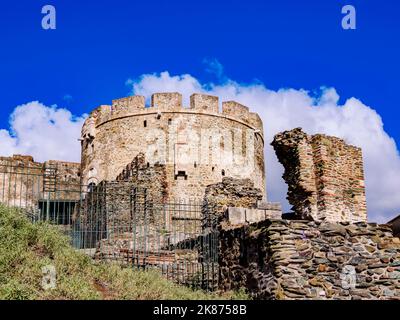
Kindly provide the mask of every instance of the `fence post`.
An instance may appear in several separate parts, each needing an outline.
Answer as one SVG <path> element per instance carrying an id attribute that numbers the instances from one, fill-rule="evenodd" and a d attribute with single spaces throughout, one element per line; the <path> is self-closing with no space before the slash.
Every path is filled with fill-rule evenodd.
<path id="1" fill-rule="evenodd" d="M 136 187 L 132 189 L 133 193 L 132 195 L 133 197 L 133 207 L 131 216 L 133 221 L 133 226 L 132 230 L 133 234 L 133 241 L 132 260 L 132 265 L 135 266 L 136 252 L 136 227 L 137 207 L 137 189 Z"/>

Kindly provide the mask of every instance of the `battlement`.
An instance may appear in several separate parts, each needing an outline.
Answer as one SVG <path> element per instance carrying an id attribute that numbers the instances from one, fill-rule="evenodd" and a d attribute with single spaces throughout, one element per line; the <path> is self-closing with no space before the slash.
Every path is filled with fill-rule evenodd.
<path id="1" fill-rule="evenodd" d="M 136 96 L 131 96 L 113 100 L 112 103 L 111 112 L 113 115 L 117 115 L 121 113 L 132 113 L 144 110 L 145 108 L 145 98 L 144 96 L 134 95 Z"/>
<path id="2" fill-rule="evenodd" d="M 201 111 L 205 111 L 214 113 L 218 113 L 219 107 L 218 108 L 219 98 L 216 96 L 208 95 L 195 93 L 190 96 L 190 109 L 192 109 L 201 112 Z"/>
<path id="3" fill-rule="evenodd" d="M 28 155 L 13 154 L 11 157 L 6 157 L 0 156 L 0 162 L 4 161 L 15 162 L 19 161 L 25 163 L 33 163 L 35 162 L 32 156 Z"/>
<path id="4" fill-rule="evenodd" d="M 185 112 L 225 116 L 245 123 L 259 131 L 263 135 L 263 124 L 261 119 L 257 113 L 250 112 L 248 107 L 234 101 L 230 101 L 222 102 L 222 112 L 219 111 L 219 97 L 200 93 L 195 93 L 190 96 L 190 107 L 184 107 L 182 103 L 182 94 L 175 92 L 166 92 L 164 93 L 154 93 L 151 97 L 150 107 L 146 107 L 145 102 L 145 97 L 137 95 L 113 100 L 111 106 L 107 105 L 103 105 L 92 111 L 89 117 L 85 122 L 84 127 L 82 131 L 92 131 L 88 127 L 96 126 L 112 119 L 127 116 L 145 115 L 149 113 L 160 112 Z"/>
<path id="5" fill-rule="evenodd" d="M 151 97 L 151 107 L 154 107 L 158 109 L 166 111 L 167 110 L 178 110 L 183 107 L 182 106 L 182 95 L 179 93 L 175 92 L 172 92 L 168 93 L 154 93 Z"/>
<path id="6" fill-rule="evenodd" d="M 108 120 L 111 116 L 112 113 L 111 108 L 113 108 L 109 105 L 102 105 L 96 110 L 98 110 L 98 114 L 95 122 L 97 126 L 98 124 Z"/>
<path id="7" fill-rule="evenodd" d="M 260 134 L 263 135 L 263 124 L 262 120 L 258 114 L 250 111 L 248 119 L 248 123 L 253 127 L 260 131 Z"/>
<path id="8" fill-rule="evenodd" d="M 86 118 L 82 127 L 81 132 L 81 139 L 83 140 L 87 138 L 94 137 L 95 135 L 95 128 L 97 119 L 100 114 L 100 107 L 92 111 L 88 118 Z"/>
<path id="9" fill-rule="evenodd" d="M 248 107 L 241 104 L 235 101 L 227 101 L 222 103 L 222 114 L 236 118 L 244 122 L 249 123 L 251 122 L 249 120 L 250 116 L 250 112 Z"/>
<path id="10" fill-rule="evenodd" d="M 95 126 L 109 119 L 111 115 L 111 106 L 109 105 L 101 105 L 92 111 L 88 117 L 84 122 L 81 132 L 82 132 L 82 138 L 90 132 L 90 133 L 93 137 L 94 135 Z"/>

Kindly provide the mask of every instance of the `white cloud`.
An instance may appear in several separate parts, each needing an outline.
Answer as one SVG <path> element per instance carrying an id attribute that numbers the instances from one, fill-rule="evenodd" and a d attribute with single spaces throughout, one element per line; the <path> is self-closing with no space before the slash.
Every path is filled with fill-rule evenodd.
<path id="1" fill-rule="evenodd" d="M 338 104 L 339 96 L 334 88 L 322 88 L 318 95 L 314 95 L 304 90 L 284 89 L 276 91 L 270 90 L 260 83 L 241 84 L 228 79 L 221 84 L 203 83 L 188 74 L 172 76 L 166 71 L 159 74 L 146 74 L 136 79 L 127 81 L 134 93 L 144 95 L 149 99 L 152 93 L 174 91 L 182 93 L 184 97 L 184 103 L 188 106 L 190 95 L 195 92 L 202 92 L 216 95 L 225 100 L 235 100 L 250 107 L 251 110 L 256 112 L 263 118 L 265 134 L 265 151 L 267 174 L 267 188 L 269 200 L 283 202 L 289 208 L 285 199 L 287 188 L 282 178 L 283 168 L 278 162 L 270 143 L 276 133 L 301 126 L 308 134 L 323 133 L 340 137 L 352 144 L 362 147 L 364 156 L 369 220 L 385 222 L 398 213 L 400 206 L 400 197 L 395 195 L 400 188 L 400 156 L 394 140 L 384 131 L 382 119 L 376 111 L 355 98 L 349 98 L 342 106 Z M 38 102 L 32 102 L 16 107 L 10 118 L 10 130 L 0 130 L 0 155 L 25 154 L 31 155 L 38 161 L 53 159 L 71 161 L 80 161 L 80 146 L 78 140 L 85 115 L 76 118 L 66 109 L 46 106 Z"/>
<path id="2" fill-rule="evenodd" d="M 10 118 L 10 130 L 0 129 L 0 155 L 5 156 L 10 156 L 14 154 L 19 154 L 32 155 L 36 161 L 43 161 L 52 159 L 56 160 L 75 161 L 80 162 L 80 144 L 78 140 L 85 116 L 75 117 L 67 109 L 59 108 L 55 106 L 48 107 L 37 101 L 35 101 L 16 107 Z"/>
<path id="3" fill-rule="evenodd" d="M 398 213 L 400 206 L 400 198 L 394 194 L 400 189 L 400 157 L 394 140 L 384 131 L 382 119 L 376 111 L 355 98 L 350 98 L 342 105 L 338 104 L 339 96 L 334 88 L 321 88 L 321 92 L 315 96 L 304 90 L 284 89 L 276 91 L 270 90 L 260 83 L 252 84 L 240 84 L 230 79 L 221 84 L 201 84 L 199 80 L 188 74 L 175 76 L 171 76 L 167 71 L 159 74 L 146 74 L 135 80 L 130 80 L 134 93 L 144 95 L 148 97 L 155 92 L 176 91 L 182 93 L 184 97 L 184 103 L 188 105 L 190 95 L 194 92 L 202 92 L 216 95 L 225 100 L 234 100 L 248 106 L 260 115 L 264 122 L 265 138 L 265 153 L 267 173 L 267 188 L 269 200 L 284 202 L 286 209 L 290 208 L 285 200 L 287 188 L 282 178 L 283 168 L 278 162 L 273 149 L 269 144 L 275 134 L 281 131 L 301 127 L 309 134 L 323 133 L 340 137 L 349 143 L 361 147 L 363 151 L 366 181 L 366 186 L 369 220 L 373 221 L 384 222 Z"/>
<path id="4" fill-rule="evenodd" d="M 149 100 L 151 95 L 156 92 L 159 88 L 161 92 L 171 92 L 175 91 L 180 93 L 197 92 L 203 91 L 202 87 L 199 81 L 188 74 L 185 74 L 177 76 L 170 76 L 168 72 L 163 72 L 159 74 L 147 74 L 140 77 L 136 80 L 129 79 L 126 83 L 133 85 L 133 91 L 139 93 L 147 98 L 147 103 Z M 186 94 L 184 98 L 184 103 L 187 104 L 189 103 L 189 95 Z"/>

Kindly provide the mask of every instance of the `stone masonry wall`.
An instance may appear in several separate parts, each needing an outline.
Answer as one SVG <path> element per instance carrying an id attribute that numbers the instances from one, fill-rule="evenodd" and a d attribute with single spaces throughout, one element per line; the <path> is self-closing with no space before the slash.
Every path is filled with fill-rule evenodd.
<path id="1" fill-rule="evenodd" d="M 43 189 L 43 180 L 42 176 L 43 170 L 43 164 L 34 161 L 33 157 L 27 156 L 15 155 L 11 157 L 0 157 L 0 202 L 9 206 L 16 206 L 26 208 L 36 208 L 39 196 Z"/>
<path id="2" fill-rule="evenodd" d="M 122 171 L 116 178 L 115 182 L 125 181 L 129 181 L 132 186 L 137 186 L 148 191 L 148 198 L 152 201 L 160 204 L 166 202 L 168 198 L 168 181 L 166 175 L 166 168 L 164 164 L 156 163 L 151 165 L 147 162 L 144 153 L 140 153 L 133 158 L 133 159 Z"/>
<path id="3" fill-rule="evenodd" d="M 148 163 L 143 153 L 139 153 L 120 173 L 114 181 L 103 181 L 93 187 L 93 191 L 88 193 L 85 203 L 87 207 L 82 212 L 88 213 L 88 217 L 81 217 L 89 228 L 99 228 L 105 232 L 94 232 L 89 229 L 87 233 L 102 237 L 92 238 L 89 242 L 97 246 L 97 257 L 103 257 L 104 259 L 125 260 L 129 251 L 132 257 L 133 252 L 146 252 L 151 255 L 156 255 L 167 248 L 185 240 L 195 238 L 201 233 L 200 212 L 191 212 L 198 207 L 188 202 L 182 203 L 169 202 L 167 196 L 168 185 L 166 177 L 165 165 L 157 163 L 153 164 Z"/>
<path id="4" fill-rule="evenodd" d="M 152 165 L 148 165 L 144 156 L 141 152 L 123 169 L 114 181 L 103 181 L 92 187 L 86 196 L 84 203 L 84 207 L 82 211 L 81 220 L 85 221 L 85 226 L 87 233 L 97 236 L 117 237 L 126 233 L 132 232 L 135 226 L 143 226 L 144 223 L 150 226 L 154 225 L 157 219 L 155 217 L 157 210 L 166 200 L 166 193 L 167 187 L 165 175 L 165 166 L 158 164 Z M 90 240 L 93 245 L 99 239 Z"/>
<path id="5" fill-rule="evenodd" d="M 190 98 L 190 106 L 186 107 L 182 106 L 182 96 L 178 93 L 154 93 L 151 98 L 151 106 L 145 106 L 145 97 L 135 96 L 114 100 L 111 106 L 101 106 L 94 110 L 86 120 L 82 129 L 82 170 L 83 184 L 98 183 L 103 180 L 112 181 L 138 153 L 143 153 L 150 165 L 159 164 L 165 165 L 166 177 L 169 187 L 167 191 L 169 199 L 187 199 L 191 198 L 202 199 L 207 185 L 219 182 L 226 176 L 251 179 L 262 192 L 263 197 L 266 198 L 265 187 L 264 146 L 263 125 L 260 117 L 241 104 L 232 101 L 222 102 L 222 108 L 220 112 L 218 97 L 194 93 Z"/>
<path id="6" fill-rule="evenodd" d="M 202 217 L 203 219 L 203 230 L 204 230 L 210 227 L 214 230 L 228 223 L 226 215 L 227 209 L 230 207 L 257 208 L 258 203 L 263 198 L 260 190 L 254 187 L 254 183 L 249 179 L 236 179 L 228 177 L 224 177 L 220 183 L 212 184 L 206 187 L 203 205 Z"/>
<path id="7" fill-rule="evenodd" d="M 34 211 L 38 209 L 38 200 L 57 200 L 61 201 L 68 200 L 78 200 L 80 197 L 80 163 L 66 162 L 51 160 L 43 163 L 34 161 L 33 157 L 21 155 L 14 155 L 11 157 L 0 157 L 0 202 L 12 206 L 27 208 Z"/>
<path id="8" fill-rule="evenodd" d="M 320 220 L 325 219 L 329 221 L 344 221 L 355 222 L 367 220 L 362 153 L 360 148 L 348 145 L 342 139 L 319 134 L 311 136 L 303 132 L 300 127 L 290 131 L 286 131 L 276 135 L 272 143 L 278 158 L 285 168 L 283 177 L 288 185 L 288 199 L 294 211 L 300 218 Z"/>
<path id="9" fill-rule="evenodd" d="M 310 221 L 266 220 L 258 223 L 234 228 L 226 228 L 220 232 L 220 288 L 224 290 L 237 289 L 244 286 L 255 299 L 400 299 L 400 239 L 392 236 L 390 228 L 386 225 L 360 223 L 354 224 Z"/>

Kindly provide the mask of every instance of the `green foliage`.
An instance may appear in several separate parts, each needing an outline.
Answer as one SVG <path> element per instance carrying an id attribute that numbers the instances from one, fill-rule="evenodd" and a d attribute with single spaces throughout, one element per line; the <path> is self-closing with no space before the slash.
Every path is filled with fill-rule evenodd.
<path id="1" fill-rule="evenodd" d="M 44 223 L 32 224 L 18 209 L 11 209 L 0 205 L 0 299 L 80 299 L 186 299 L 246 299 L 247 297 L 243 292 L 235 293 L 226 293 L 222 295 L 212 294 L 178 285 L 163 278 L 155 271 L 140 271 L 129 268 L 123 268 L 115 264 L 95 263 L 92 259 L 69 246 L 69 239 L 65 236 L 54 226 Z M 41 284 L 43 276 L 42 267 L 53 264 L 57 272 L 56 287 L 52 289 L 44 290 Z"/>

